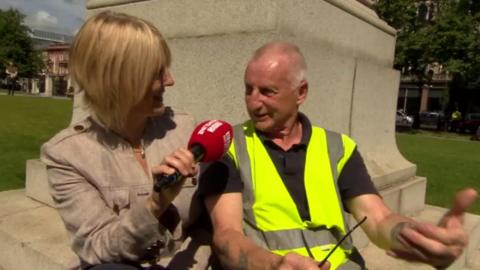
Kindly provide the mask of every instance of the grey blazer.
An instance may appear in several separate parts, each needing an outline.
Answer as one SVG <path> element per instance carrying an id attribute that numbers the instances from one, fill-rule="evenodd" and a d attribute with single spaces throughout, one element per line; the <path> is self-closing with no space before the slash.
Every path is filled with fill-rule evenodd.
<path id="1" fill-rule="evenodd" d="M 203 232 L 201 228 L 190 228 L 186 233 L 186 228 L 193 224 L 201 212 L 201 203 L 195 195 L 196 185 L 188 178 L 179 196 L 174 201 L 170 211 L 162 217 L 169 225 L 162 224 L 145 207 L 145 201 L 152 192 L 153 180 L 151 173 L 147 175 L 133 154 L 133 150 L 127 142 L 89 117 L 82 121 L 61 131 L 41 147 L 41 160 L 46 163 L 51 194 L 71 239 L 72 250 L 78 255 L 82 267 L 107 262 L 139 261 L 152 244 L 161 243 L 160 264 L 171 269 L 205 269 L 210 256 L 209 235 Z M 193 121 L 190 116 L 170 109 L 163 116 L 150 118 L 143 139 L 147 163 L 149 168 L 160 163 L 164 156 L 181 147 L 186 147 L 188 139 L 193 129 Z"/>

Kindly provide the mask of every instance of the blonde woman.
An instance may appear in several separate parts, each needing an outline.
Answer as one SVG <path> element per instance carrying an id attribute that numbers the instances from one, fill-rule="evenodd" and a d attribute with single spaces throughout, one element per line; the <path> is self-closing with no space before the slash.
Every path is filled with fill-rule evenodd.
<path id="1" fill-rule="evenodd" d="M 210 254 L 209 246 L 197 244 L 205 240 L 189 236 L 184 229 L 193 223 L 199 214 L 199 204 L 192 195 L 196 189 L 189 177 L 196 173 L 192 154 L 184 148 L 194 125 L 190 116 L 165 106 L 162 101 L 166 88 L 175 84 L 169 69 L 171 58 L 168 46 L 159 31 L 147 21 L 129 15 L 110 12 L 103 12 L 90 18 L 79 31 L 72 45 L 70 56 L 70 69 L 72 77 L 84 92 L 86 104 L 91 116 L 80 122 L 61 131 L 42 146 L 42 160 L 46 163 L 51 193 L 71 239 L 72 250 L 79 256 L 81 269 L 141 269 L 142 265 L 158 263 L 171 269 L 204 268 Z M 187 179 L 157 193 L 152 191 L 154 175 L 164 173 L 169 174 L 178 170 Z M 196 229 L 189 229 L 190 235 L 204 235 Z"/>

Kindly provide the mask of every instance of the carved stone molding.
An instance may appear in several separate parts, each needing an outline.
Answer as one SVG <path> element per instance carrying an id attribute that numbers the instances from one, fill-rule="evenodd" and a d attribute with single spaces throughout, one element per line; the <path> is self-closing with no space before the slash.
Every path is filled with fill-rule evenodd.
<path id="1" fill-rule="evenodd" d="M 148 0 L 86 0 L 86 5 L 87 9 L 101 8 L 102 7 L 113 6 L 127 4 L 132 3 L 146 1 L 150 1 Z"/>

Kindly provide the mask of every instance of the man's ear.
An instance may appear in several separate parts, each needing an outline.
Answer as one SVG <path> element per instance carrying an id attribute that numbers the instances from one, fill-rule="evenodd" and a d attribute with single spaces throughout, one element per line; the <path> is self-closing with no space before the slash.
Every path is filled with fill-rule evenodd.
<path id="1" fill-rule="evenodd" d="M 298 89 L 297 105 L 301 105 L 305 100 L 307 96 L 308 92 L 308 81 L 306 80 L 302 80 Z"/>

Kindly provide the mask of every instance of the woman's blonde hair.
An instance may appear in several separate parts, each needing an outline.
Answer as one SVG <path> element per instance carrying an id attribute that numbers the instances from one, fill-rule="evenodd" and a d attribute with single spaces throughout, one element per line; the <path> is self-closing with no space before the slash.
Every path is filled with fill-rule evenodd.
<path id="1" fill-rule="evenodd" d="M 85 101 L 93 115 L 109 128 L 117 131 L 124 128 L 128 115 L 133 107 L 140 102 L 156 78 L 161 78 L 164 71 L 170 64 L 171 56 L 169 48 L 160 32 L 150 23 L 142 19 L 125 14 L 106 11 L 94 16 L 87 20 L 77 34 L 71 48 L 70 55 L 70 73 L 73 79 L 85 93 Z"/>

